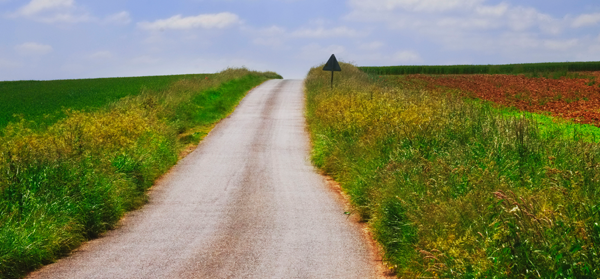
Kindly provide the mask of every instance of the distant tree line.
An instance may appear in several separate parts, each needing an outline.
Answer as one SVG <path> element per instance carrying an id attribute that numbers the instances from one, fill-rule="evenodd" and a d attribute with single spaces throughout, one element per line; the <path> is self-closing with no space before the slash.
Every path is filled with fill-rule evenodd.
<path id="1" fill-rule="evenodd" d="M 444 74 L 526 74 L 537 73 L 560 72 L 600 71 L 600 62 L 562 62 L 558 63 L 539 63 L 517 64 L 495 65 L 459 65 L 437 66 L 395 66 L 373 67 L 372 66 L 358 67 L 362 71 L 370 74 L 387 75 L 429 74 L 439 75 Z"/>

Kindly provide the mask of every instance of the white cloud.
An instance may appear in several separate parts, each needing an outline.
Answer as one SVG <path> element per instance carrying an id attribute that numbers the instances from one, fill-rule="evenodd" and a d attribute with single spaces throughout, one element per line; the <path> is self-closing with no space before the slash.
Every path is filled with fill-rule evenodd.
<path id="1" fill-rule="evenodd" d="M 454 33 L 461 30 L 487 30 L 507 28 L 519 32 L 535 28 L 549 34 L 557 34 L 561 32 L 565 21 L 556 19 L 533 8 L 518 6 L 513 6 L 505 2 L 495 5 L 486 5 L 484 0 L 372 0 L 368 1 L 350 0 L 351 12 L 346 16 L 346 20 L 357 21 L 380 22 L 387 22 L 389 26 L 398 29 L 411 29 L 423 33 L 423 31 L 432 31 L 436 32 L 444 30 Z"/>
<path id="2" fill-rule="evenodd" d="M 476 53 L 483 53 L 497 55 L 503 55 L 512 59 L 517 59 L 516 56 L 522 57 L 543 56 L 550 61 L 555 57 L 561 57 L 565 54 L 572 56 L 583 50 L 586 46 L 590 44 L 589 40 L 576 39 L 545 38 L 538 34 L 532 33 L 507 32 L 496 37 L 492 36 L 469 37 L 465 36 L 458 39 L 454 39 L 450 37 L 443 38 L 442 43 L 447 50 L 472 51 Z"/>
<path id="3" fill-rule="evenodd" d="M 353 29 L 343 26 L 332 28 L 317 27 L 311 28 L 300 28 L 289 32 L 284 28 L 277 26 L 273 26 L 266 28 L 256 29 L 243 25 L 242 30 L 250 37 L 253 44 L 262 46 L 266 46 L 279 49 L 284 48 L 289 48 L 288 43 L 292 40 L 300 38 L 305 38 L 318 39 L 327 38 L 354 37 L 363 36 L 364 34 Z M 319 20 L 318 21 L 312 20 L 311 25 L 319 24 L 317 25 L 323 24 L 323 21 Z"/>
<path id="4" fill-rule="evenodd" d="M 258 45 L 272 47 L 274 48 L 283 46 L 283 42 L 281 39 L 275 38 L 257 38 L 252 41 L 255 45 Z"/>
<path id="5" fill-rule="evenodd" d="M 131 58 L 131 63 L 136 64 L 146 65 L 150 65 L 157 64 L 161 59 L 154 57 L 146 55 L 142 55 L 144 56 L 139 56 L 132 59 Z"/>
<path id="6" fill-rule="evenodd" d="M 17 14 L 25 16 L 30 16 L 38 14 L 45 11 L 52 10 L 59 10 L 67 8 L 71 8 L 74 7 L 74 0 L 32 0 L 30 3 L 20 8 L 17 12 Z"/>
<path id="7" fill-rule="evenodd" d="M 373 41 L 375 42 L 361 44 L 359 47 L 360 49 L 367 50 L 375 50 L 379 49 L 385 45 L 386 44 L 380 41 Z"/>
<path id="8" fill-rule="evenodd" d="M 366 1 L 364 0 L 350 0 L 350 5 L 358 9 L 363 9 L 377 11 L 390 11 L 398 9 L 413 12 L 442 12 L 454 10 L 461 10 L 467 8 L 472 8 L 481 4 L 484 0 L 373 0 Z"/>
<path id="9" fill-rule="evenodd" d="M 539 12 L 533 8 L 520 7 L 511 8 L 507 16 L 507 25 L 511 28 L 516 31 L 523 31 L 529 29 L 534 26 L 539 26 L 541 30 L 550 33 L 559 33 L 553 31 L 552 26 L 555 20 L 550 16 Z"/>
<path id="10" fill-rule="evenodd" d="M 584 14 L 579 16 L 573 20 L 572 27 L 576 28 L 581 27 L 587 26 L 594 25 L 598 24 L 600 21 L 600 13 L 596 13 L 592 14 Z"/>
<path id="11" fill-rule="evenodd" d="M 350 38 L 364 36 L 365 34 L 350 28 L 343 26 L 332 28 L 327 28 L 320 26 L 310 28 L 306 27 L 300 28 L 293 31 L 288 31 L 280 26 L 272 26 L 267 28 L 257 29 L 247 26 L 242 26 L 241 30 L 251 38 L 251 42 L 256 45 L 265 46 L 275 49 L 288 49 L 293 46 L 289 44 L 292 40 L 307 38 L 315 39 L 332 38 Z M 319 25 L 324 24 L 324 20 L 312 20 L 309 25 Z"/>
<path id="12" fill-rule="evenodd" d="M 400 51 L 396 53 L 395 53 L 393 57 L 394 62 L 405 63 L 413 63 L 422 61 L 422 60 L 419 54 L 413 51 Z"/>
<path id="13" fill-rule="evenodd" d="M 189 29 L 202 28 L 207 29 L 228 27 L 241 22 L 241 21 L 237 15 L 227 12 L 215 14 L 202 14 L 197 16 L 183 17 L 180 14 L 167 19 L 163 19 L 152 22 L 142 22 L 138 23 L 138 27 L 145 30 L 158 30 L 177 29 L 182 30 Z"/>
<path id="14" fill-rule="evenodd" d="M 77 7 L 74 0 L 32 0 L 27 4 L 18 9 L 15 13 L 9 15 L 9 17 L 17 18 L 18 17 L 26 18 L 32 20 L 47 23 L 74 23 L 92 21 L 96 19 L 84 10 Z"/>
<path id="15" fill-rule="evenodd" d="M 441 18 L 436 21 L 433 21 L 429 24 L 435 24 L 435 26 L 441 29 L 460 30 L 488 30 L 497 28 L 501 26 L 501 24 L 493 20 L 482 18 L 477 17 L 469 18 L 447 17 L 445 18 Z M 425 24 L 421 26 L 426 26 Z"/>
<path id="16" fill-rule="evenodd" d="M 256 28 L 246 25 L 242 25 L 239 29 L 245 33 L 243 34 L 247 34 L 254 37 L 254 38 L 259 37 L 277 37 L 281 38 L 283 36 L 287 36 L 287 33 L 285 28 L 275 25 L 265 28 Z"/>
<path id="17" fill-rule="evenodd" d="M 100 19 L 92 15 L 85 9 L 77 6 L 75 0 L 31 0 L 29 3 L 23 6 L 13 13 L 6 15 L 10 18 L 24 18 L 45 23 L 69 23 L 94 22 L 104 24 L 129 24 L 131 21 L 130 14 L 125 11 L 119 12 L 108 16 L 103 19 Z"/>
<path id="18" fill-rule="evenodd" d="M 396 32 L 403 36 L 408 36 L 414 39 L 430 41 L 438 45 L 439 50 L 459 51 L 463 50 L 476 51 L 480 54 L 486 55 L 497 53 L 519 52 L 519 49 L 536 49 L 552 51 L 562 49 L 572 49 L 582 42 L 574 42 L 564 38 L 564 31 L 571 23 L 568 17 L 556 18 L 530 7 L 518 6 L 505 2 L 491 5 L 485 0 L 426 0 L 422 1 L 412 0 L 371 0 L 367 1 L 349 0 L 351 12 L 344 18 L 349 21 L 364 22 L 372 24 L 385 24 L 388 28 L 387 32 L 392 34 Z M 404 51 L 396 54 L 398 61 L 414 62 L 422 61 L 418 54 Z"/>
<path id="19" fill-rule="evenodd" d="M 318 57 L 328 57 L 332 54 L 335 54 L 338 59 L 340 58 L 339 54 L 343 54 L 346 52 L 346 48 L 342 46 L 338 45 L 330 45 L 324 47 L 317 43 L 313 43 L 302 47 L 301 52 L 301 56 L 313 58 Z"/>
<path id="20" fill-rule="evenodd" d="M 16 68 L 20 66 L 20 64 L 9 60 L 6 60 L 2 58 L 0 58 L 0 68 L 6 68 L 10 69 L 11 68 Z"/>
<path id="21" fill-rule="evenodd" d="M 592 53 L 599 54 L 600 54 L 600 34 L 599 36 L 593 39 L 589 44 L 588 51 Z M 587 58 L 586 60 L 591 60 L 591 58 Z"/>
<path id="22" fill-rule="evenodd" d="M 321 27 L 313 29 L 304 28 L 294 31 L 291 35 L 292 37 L 309 38 L 318 38 L 341 37 L 354 37 L 359 36 L 358 32 L 345 26 L 335 27 L 337 28 L 328 29 Z"/>
<path id="23" fill-rule="evenodd" d="M 257 34 L 258 33 L 263 36 L 280 36 L 284 34 L 286 32 L 284 28 L 277 26 L 275 26 L 275 25 L 270 27 L 258 30 Z"/>
<path id="24" fill-rule="evenodd" d="M 130 15 L 127 11 L 123 11 L 109 16 L 108 16 L 104 19 L 104 23 L 119 24 L 128 24 L 132 21 Z"/>
<path id="25" fill-rule="evenodd" d="M 477 6 L 475 9 L 476 14 L 480 15 L 481 16 L 487 16 L 500 17 L 506 14 L 506 13 L 509 9 L 509 5 L 506 3 L 501 3 L 496 6 Z"/>
<path id="26" fill-rule="evenodd" d="M 95 60 L 104 60 L 113 58 L 113 54 L 109 51 L 98 51 L 89 56 L 90 59 Z"/>
<path id="27" fill-rule="evenodd" d="M 52 52 L 53 51 L 53 47 L 49 45 L 42 44 L 31 42 L 27 42 L 29 43 L 25 43 L 18 45 L 17 44 L 14 48 L 20 55 L 29 56 L 40 56 L 48 54 Z"/>
<path id="28" fill-rule="evenodd" d="M 265 46 L 273 48 L 279 48 L 283 47 L 288 36 L 285 28 L 278 26 L 274 25 L 266 28 L 260 28 L 258 29 L 245 25 L 240 27 L 243 33 L 250 37 L 251 41 L 254 45 Z"/>
<path id="29" fill-rule="evenodd" d="M 81 14 L 63 13 L 59 13 L 61 14 L 50 15 L 52 16 L 39 17 L 35 19 L 35 20 L 46 23 L 72 23 L 87 22 L 92 21 L 95 19 L 93 17 L 88 14 Z"/>
<path id="30" fill-rule="evenodd" d="M 572 39 L 570 40 L 548 40 L 544 41 L 543 46 L 548 49 L 550 50 L 565 51 L 573 48 L 579 45 L 579 40 L 577 39 Z"/>

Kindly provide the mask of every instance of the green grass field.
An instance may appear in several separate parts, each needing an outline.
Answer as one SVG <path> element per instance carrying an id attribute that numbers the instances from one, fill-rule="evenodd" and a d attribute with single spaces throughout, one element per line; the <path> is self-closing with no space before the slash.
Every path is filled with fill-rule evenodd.
<path id="1" fill-rule="evenodd" d="M 40 128 L 35 117 L 8 124 L 0 134 L 0 240 L 0 278 L 18 278 L 42 265 L 50 263 L 67 254 L 70 250 L 112 228 L 125 213 L 144 204 L 146 200 L 146 190 L 153 185 L 154 181 L 176 163 L 181 152 L 199 141 L 204 132 L 230 113 L 249 90 L 268 79 L 281 77 L 274 73 L 255 72 L 244 69 L 229 69 L 214 75 L 197 75 L 174 78 L 148 77 L 147 81 L 155 79 L 152 91 L 138 89 L 147 85 L 140 81 L 126 97 L 121 89 L 102 95 L 110 96 L 95 103 L 88 95 L 78 108 L 96 105 L 94 109 L 76 110 L 71 107 L 63 111 L 64 116 Z M 57 95 L 52 109 L 60 110 L 71 102 L 67 91 L 61 97 Z M 73 91 L 90 92 L 82 84 L 72 80 Z M 115 80 L 97 80 L 109 89 Z"/>
<path id="2" fill-rule="evenodd" d="M 559 138 L 563 140 L 582 141 L 592 143 L 596 143 L 600 142 L 600 127 L 588 124 L 580 124 L 543 114 L 534 113 L 519 111 L 513 108 L 504 108 L 495 106 L 490 103 L 484 103 L 479 100 L 473 100 L 473 102 L 479 103 L 480 106 L 488 106 L 498 114 L 503 115 L 509 118 L 522 117 L 527 119 L 532 122 L 536 123 L 538 130 L 539 128 L 540 137 L 547 139 Z"/>
<path id="3" fill-rule="evenodd" d="M 367 221 L 385 253 L 384 260 L 402 278 L 599 278 L 600 271 L 600 146 L 597 142 L 598 128 L 557 121 L 542 115 L 524 114 L 515 110 L 499 108 L 485 102 L 464 99 L 466 94 L 456 94 L 403 87 L 372 78 L 352 65 L 342 63 L 342 72 L 338 75 L 334 89 L 329 88 L 330 75 L 318 67 L 311 69 L 306 80 L 308 120 L 313 146 L 312 160 L 315 165 L 338 181 L 351 200 L 355 213 Z"/>
<path id="4" fill-rule="evenodd" d="M 88 111 L 99 108 L 124 97 L 144 93 L 164 91 L 177 81 L 183 79 L 211 77 L 210 73 L 209 74 L 183 75 L 111 78 L 43 81 L 10 81 L 0 82 L 0 128 L 4 127 L 10 122 L 19 120 L 13 115 L 19 115 L 28 120 L 32 120 L 41 125 L 50 125 L 65 116 L 64 109 L 84 110 Z"/>

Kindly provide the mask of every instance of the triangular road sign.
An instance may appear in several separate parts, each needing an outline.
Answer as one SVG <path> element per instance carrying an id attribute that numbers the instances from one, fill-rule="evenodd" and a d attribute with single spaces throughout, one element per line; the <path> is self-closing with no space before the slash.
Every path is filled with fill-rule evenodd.
<path id="1" fill-rule="evenodd" d="M 332 54 L 330 58 L 323 68 L 324 71 L 341 71 L 341 68 L 334 54 Z"/>

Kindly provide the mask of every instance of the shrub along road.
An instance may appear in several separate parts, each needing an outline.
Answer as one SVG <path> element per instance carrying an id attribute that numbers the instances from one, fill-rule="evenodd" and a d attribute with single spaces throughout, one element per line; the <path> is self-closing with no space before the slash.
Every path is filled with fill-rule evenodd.
<path id="1" fill-rule="evenodd" d="M 84 245 L 68 257 L 31 274 L 29 278 L 368 278 L 375 277 L 377 272 L 375 257 L 358 225 L 352 223 L 344 214 L 344 207 L 336 200 L 336 193 L 329 191 L 323 178 L 315 172 L 309 161 L 309 143 L 303 115 L 303 82 L 299 80 L 270 80 L 249 93 L 231 116 L 221 122 L 204 140 L 196 150 L 183 160 L 152 189 L 149 203 L 143 208 L 128 215 L 121 221 L 120 228 Z"/>

